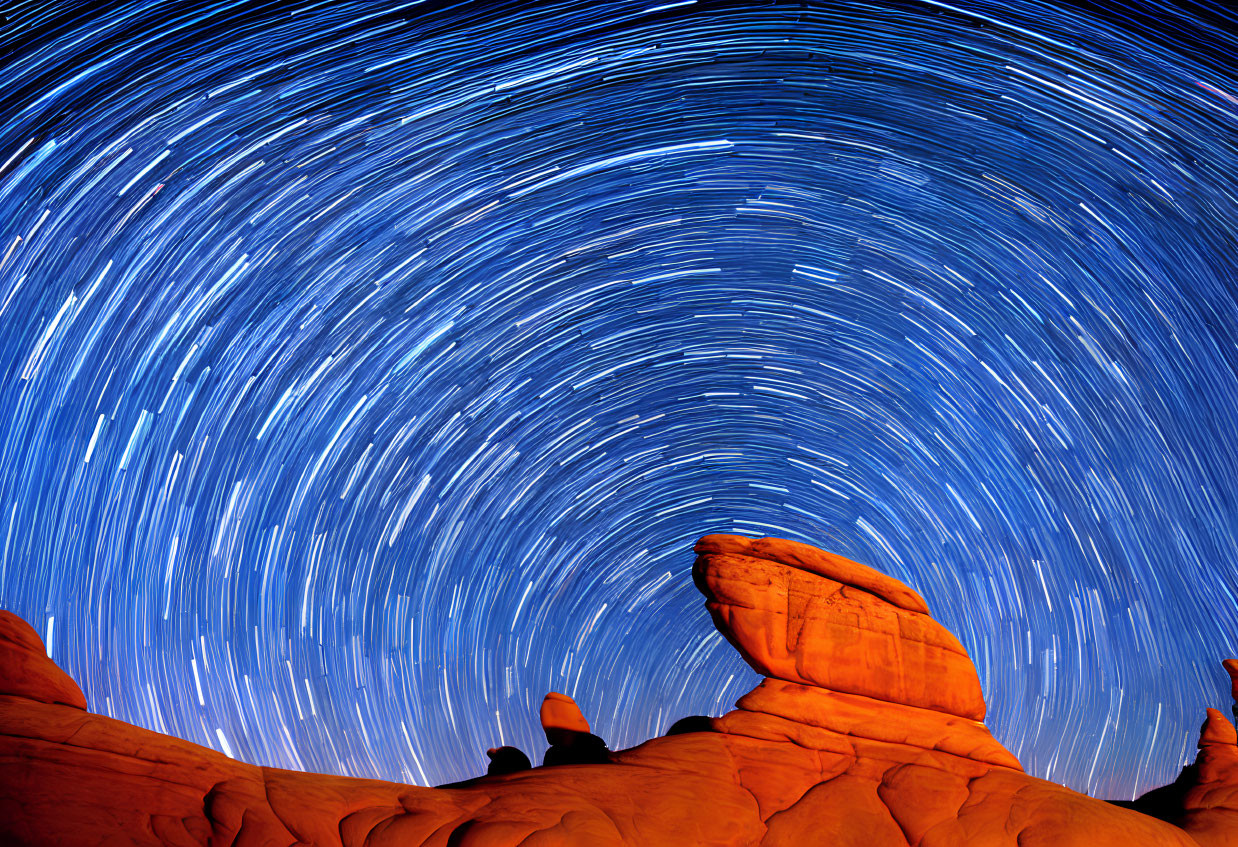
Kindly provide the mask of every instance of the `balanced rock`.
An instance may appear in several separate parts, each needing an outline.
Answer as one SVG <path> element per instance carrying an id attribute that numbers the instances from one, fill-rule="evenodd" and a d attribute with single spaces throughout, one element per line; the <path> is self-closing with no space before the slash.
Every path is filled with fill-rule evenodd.
<path id="1" fill-rule="evenodd" d="M 576 734 L 589 734 L 592 730 L 575 700 L 564 694 L 552 691 L 546 695 L 540 709 L 540 722 L 548 740 L 552 745 L 569 741 Z"/>
<path id="2" fill-rule="evenodd" d="M 552 691 L 544 698 L 540 711 L 541 724 L 551 746 L 546 752 L 543 763 L 547 766 L 586 764 L 603 764 L 609 762 L 609 751 L 604 741 L 590 732 L 590 726 L 575 701 L 569 696 Z"/>
<path id="3" fill-rule="evenodd" d="M 925 602 L 916 592 L 871 568 L 794 541 L 711 534 L 698 542 L 694 576 L 717 626 L 758 673 L 791 682 L 983 720 L 985 705 L 975 668 L 959 640 L 929 616 Z"/>
<path id="4" fill-rule="evenodd" d="M 1209 710 L 1196 760 L 1175 783 L 1126 805 L 1103 802 L 1026 774 L 981 722 L 985 711 L 975 671 L 958 641 L 931 618 L 917 593 L 873 569 L 796 542 L 713 535 L 698 543 L 694 577 L 720 630 L 765 678 L 726 715 L 677 722 L 673 733 L 574 767 L 515 768 L 440 789 L 257 767 L 195 745 L 85 711 L 80 692 L 47 658 L 33 630 L 0 616 L 0 621 L 0 841 L 3 845 L 330 845 L 334 847 L 554 847 L 564 845 L 928 847 L 1238 847 L 1238 734 L 1220 711 Z M 543 704 L 542 718 L 553 753 L 596 738 L 571 698 L 551 694 Z M 512 756 L 495 750 L 492 762 Z"/>

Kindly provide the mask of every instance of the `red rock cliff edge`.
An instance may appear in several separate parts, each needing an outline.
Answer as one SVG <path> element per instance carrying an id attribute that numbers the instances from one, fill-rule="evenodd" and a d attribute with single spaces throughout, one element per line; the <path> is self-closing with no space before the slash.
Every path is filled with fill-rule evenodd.
<path id="1" fill-rule="evenodd" d="M 565 698 L 548 697 L 549 736 L 561 762 L 583 755 L 599 762 L 515 770 L 440 789 L 252 766 L 194 744 L 90 713 L 78 686 L 48 659 L 35 631 L 14 615 L 0 611 L 0 845 L 317 845 L 475 847 L 580 845 L 828 845 L 832 847 L 943 847 L 949 845 L 1040 847 L 1164 845 L 1238 847 L 1238 732 L 1218 710 L 1208 710 L 1197 759 L 1176 782 L 1127 807 L 1107 803 L 1028 775 L 982 724 L 985 708 L 974 667 L 958 639 L 930 617 L 925 601 L 907 586 L 864 565 L 791 541 L 712 534 L 699 541 L 693 575 L 717 627 L 765 679 L 723 717 L 694 720 L 685 731 L 618 752 L 608 752 Z M 1225 664 L 1238 680 L 1238 663 Z"/>

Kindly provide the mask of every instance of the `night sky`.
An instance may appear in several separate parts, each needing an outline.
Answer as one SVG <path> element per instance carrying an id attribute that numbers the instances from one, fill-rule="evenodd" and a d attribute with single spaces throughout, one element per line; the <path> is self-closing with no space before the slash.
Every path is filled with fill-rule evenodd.
<path id="1" fill-rule="evenodd" d="M 1238 67 L 1238 23 L 1219 6 L 1068 8 L 1031 2 L 668 2 L 388 4 L 337 1 L 240 5 L 220 2 L 8 3 L 0 33 L 0 605 L 29 619 L 99 712 L 259 763 L 432 785 L 484 772 L 486 747 L 508 742 L 542 758 L 536 707 L 550 688 L 572 694 L 612 748 L 634 745 L 688 714 L 721 714 L 758 679 L 714 630 L 689 577 L 694 539 L 711 531 L 796 538 L 869 564 L 915 586 L 974 656 L 990 707 L 989 725 L 1033 773 L 1101 796 L 1128 797 L 1170 780 L 1193 752 L 1205 706 L 1226 707 L 1228 681 L 1218 662 L 1238 653 Z"/>

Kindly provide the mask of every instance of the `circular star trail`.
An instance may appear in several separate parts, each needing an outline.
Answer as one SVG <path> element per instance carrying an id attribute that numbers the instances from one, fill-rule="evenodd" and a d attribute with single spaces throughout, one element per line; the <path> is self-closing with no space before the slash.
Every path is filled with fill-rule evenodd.
<path id="1" fill-rule="evenodd" d="M 1105 796 L 1129 796 L 1172 779 L 1192 753 L 1204 707 L 1226 705 L 1221 659 L 1238 654 L 1238 277 L 1238 82 L 1233 21 L 1221 7 L 1099 6 L 1085 9 L 1029 2 L 646 3 L 561 4 L 143 3 L 10 5 L 0 29 L 0 602 L 31 621 L 98 711 L 264 764 L 434 784 L 481 773 L 486 747 L 514 743 L 541 761 L 536 706 L 550 688 L 574 695 L 612 748 L 633 745 L 689 713 L 722 714 L 756 679 L 712 627 L 689 577 L 692 541 L 709 531 L 797 538 L 870 564 L 916 586 L 977 660 L 995 734 L 1036 774 Z"/>

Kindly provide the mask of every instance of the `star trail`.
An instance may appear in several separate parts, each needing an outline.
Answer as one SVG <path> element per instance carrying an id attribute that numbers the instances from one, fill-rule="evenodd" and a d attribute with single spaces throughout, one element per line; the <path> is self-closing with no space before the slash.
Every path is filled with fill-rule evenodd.
<path id="1" fill-rule="evenodd" d="M 536 705 L 550 688 L 571 694 L 613 749 L 638 743 L 688 714 L 722 714 L 757 678 L 714 630 L 689 577 L 692 541 L 709 531 L 796 538 L 870 564 L 915 586 L 974 656 L 990 706 L 988 723 L 1031 772 L 1101 796 L 1128 797 L 1173 779 L 1193 753 L 1205 706 L 1227 707 L 1221 659 L 1238 655 L 1238 196 L 1238 23 L 1221 7 L 966 2 L 381 4 L 342 1 L 264 4 L 143 2 L 9 4 L 0 28 L 0 604 L 30 620 L 97 711 L 263 764 L 437 785 L 484 772 L 486 747 L 513 743 L 541 761 Z"/>

